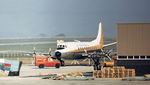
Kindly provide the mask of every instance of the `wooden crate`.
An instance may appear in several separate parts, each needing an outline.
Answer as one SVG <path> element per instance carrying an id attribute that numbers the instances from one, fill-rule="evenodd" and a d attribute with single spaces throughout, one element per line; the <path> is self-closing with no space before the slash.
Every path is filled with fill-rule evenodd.
<path id="1" fill-rule="evenodd" d="M 125 69 L 125 67 L 123 66 L 115 66 L 117 67 L 113 67 L 113 69 Z"/>
<path id="2" fill-rule="evenodd" d="M 111 73 L 110 75 L 109 73 L 109 78 L 113 78 L 115 76 L 113 74 L 115 73 Z"/>
<path id="3" fill-rule="evenodd" d="M 96 77 L 97 75 L 97 70 L 94 70 L 93 73 L 93 77 Z"/>
<path id="4" fill-rule="evenodd" d="M 119 73 L 119 69 L 116 69 L 115 67 L 114 72 L 115 73 Z"/>
<path id="5" fill-rule="evenodd" d="M 93 71 L 93 77 L 100 78 L 104 77 L 103 76 L 103 72 L 99 70 L 97 71 Z"/>
<path id="6" fill-rule="evenodd" d="M 103 78 L 103 72 L 101 71 L 97 71 L 96 79 L 97 78 Z"/>
<path id="7" fill-rule="evenodd" d="M 109 74 L 114 72 L 114 69 L 110 67 L 105 67 L 102 71 L 105 73 Z"/>
<path id="8" fill-rule="evenodd" d="M 124 72 L 124 77 L 129 77 L 129 69 L 125 69 Z"/>
<path id="9" fill-rule="evenodd" d="M 134 77 L 135 75 L 135 69 L 129 69 L 129 77 Z"/>
<path id="10" fill-rule="evenodd" d="M 113 68 L 109 70 L 109 73 L 112 73 L 110 74 L 114 73 L 114 69 Z"/>
<path id="11" fill-rule="evenodd" d="M 117 78 L 130 77 L 134 77 L 135 75 L 135 69 L 124 69 L 126 68 L 122 66 L 120 67 L 104 67 L 102 70 L 98 71 L 93 71 L 93 76 L 97 78 Z"/>
<path id="12" fill-rule="evenodd" d="M 114 69 L 111 67 L 108 68 L 108 67 L 104 69 L 103 70 L 103 78 L 113 78 Z"/>
<path id="13" fill-rule="evenodd" d="M 117 73 L 113 73 L 113 78 L 119 78 L 119 74 Z"/>
<path id="14" fill-rule="evenodd" d="M 123 78 L 124 76 L 124 72 L 120 72 L 119 74 L 118 72 L 118 78 Z"/>
<path id="15" fill-rule="evenodd" d="M 135 69 L 125 69 L 124 72 L 124 77 L 134 77 L 135 75 Z"/>

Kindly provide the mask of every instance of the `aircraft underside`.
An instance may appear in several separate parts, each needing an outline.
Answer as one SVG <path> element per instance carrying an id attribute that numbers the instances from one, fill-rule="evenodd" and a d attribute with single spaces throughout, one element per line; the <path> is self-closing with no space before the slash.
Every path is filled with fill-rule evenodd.
<path id="1" fill-rule="evenodd" d="M 88 57 L 87 53 L 83 52 L 85 53 L 61 53 L 61 57 L 64 59 L 83 59 Z M 95 50 L 97 51 L 90 51 L 92 52 L 88 51 L 88 53 L 99 52 L 101 51 L 99 50 Z"/>
<path id="2" fill-rule="evenodd" d="M 72 59 L 70 60 L 77 59 L 84 59 L 86 57 L 81 55 L 83 54 L 79 53 L 62 53 L 61 56 L 63 59 Z"/>

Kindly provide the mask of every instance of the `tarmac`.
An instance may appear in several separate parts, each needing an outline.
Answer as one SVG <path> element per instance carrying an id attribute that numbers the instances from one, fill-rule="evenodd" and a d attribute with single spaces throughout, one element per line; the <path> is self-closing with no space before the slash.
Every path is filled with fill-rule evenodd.
<path id="1" fill-rule="evenodd" d="M 62 67 L 58 69 L 57 69 L 54 67 L 47 67 L 43 69 L 39 69 L 38 67 L 31 65 L 23 65 L 20 72 L 20 76 L 16 77 L 0 77 L 0 85 L 149 85 L 150 83 L 150 81 L 123 81 L 120 79 L 99 79 L 82 81 L 70 80 L 55 80 L 47 79 L 43 79 L 41 78 L 45 75 L 52 74 L 58 74 L 58 75 L 70 73 L 77 72 L 88 72 L 93 71 L 93 67 L 91 66 L 68 66 Z"/>
<path id="2" fill-rule="evenodd" d="M 54 67 L 49 67 L 39 68 L 36 66 L 29 64 L 28 65 L 24 64 L 23 64 L 22 68 L 21 66 L 20 77 L 33 76 L 43 75 L 54 74 L 60 75 L 65 74 L 77 72 L 92 72 L 93 70 L 93 66 L 66 66 L 58 68 L 58 69 Z"/>

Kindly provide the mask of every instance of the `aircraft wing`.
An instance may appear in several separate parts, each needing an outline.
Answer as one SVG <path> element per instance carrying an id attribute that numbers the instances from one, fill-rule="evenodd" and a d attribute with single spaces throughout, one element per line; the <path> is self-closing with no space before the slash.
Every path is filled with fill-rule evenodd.
<path id="1" fill-rule="evenodd" d="M 116 42 L 112 42 L 114 43 L 111 43 L 103 45 L 103 47 L 107 47 L 118 43 Z"/>

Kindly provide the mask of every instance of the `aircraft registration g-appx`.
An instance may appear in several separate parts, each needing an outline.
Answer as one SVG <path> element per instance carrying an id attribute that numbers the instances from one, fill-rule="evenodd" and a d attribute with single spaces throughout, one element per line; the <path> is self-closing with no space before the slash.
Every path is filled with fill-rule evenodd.
<path id="1" fill-rule="evenodd" d="M 116 44 L 116 42 L 115 42 L 108 44 L 104 45 L 103 35 L 102 28 L 102 24 L 100 21 L 99 26 L 98 34 L 95 40 L 88 42 L 82 42 L 78 41 L 70 42 L 62 42 L 57 44 L 57 48 L 55 52 L 56 53 L 60 54 L 62 58 L 69 59 L 74 59 L 81 58 L 83 57 L 82 53 L 88 52 L 86 53 L 97 51 L 101 52 L 100 51 L 105 47 L 110 46 Z"/>

